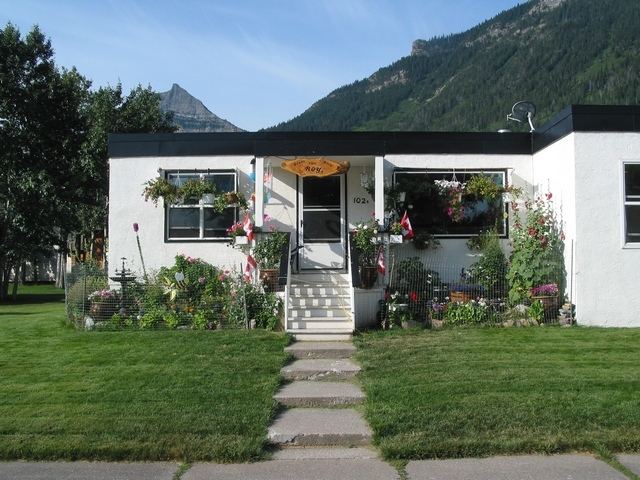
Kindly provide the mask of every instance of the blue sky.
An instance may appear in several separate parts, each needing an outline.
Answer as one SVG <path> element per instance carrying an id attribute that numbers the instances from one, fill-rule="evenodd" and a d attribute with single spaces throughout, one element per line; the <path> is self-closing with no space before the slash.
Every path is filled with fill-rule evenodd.
<path id="1" fill-rule="evenodd" d="M 462 32 L 526 0 L 129 0 L 0 0 L 0 22 L 3 29 L 9 21 L 19 28 L 24 37 L 36 23 L 51 41 L 58 67 L 76 67 L 96 88 L 121 82 L 126 93 L 139 84 L 159 92 L 168 91 L 175 82 L 200 100 L 215 114 L 246 130 L 253 131 L 291 119 L 337 88 L 361 79 L 409 54 L 413 40 Z"/>

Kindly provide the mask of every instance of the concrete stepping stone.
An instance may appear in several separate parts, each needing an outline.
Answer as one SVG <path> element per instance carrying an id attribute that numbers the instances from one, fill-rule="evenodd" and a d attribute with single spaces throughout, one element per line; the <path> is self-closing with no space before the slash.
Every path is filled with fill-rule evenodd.
<path id="1" fill-rule="evenodd" d="M 304 342 L 297 342 L 285 348 L 285 352 L 291 353 L 296 358 L 302 359 L 321 358 L 348 358 L 356 351 L 356 347 L 350 342 L 320 342 L 306 341 Z"/>
<path id="2" fill-rule="evenodd" d="M 278 416 L 268 431 L 267 437 L 270 442 L 284 446 L 355 446 L 370 445 L 372 438 L 372 431 L 358 412 L 352 409 L 294 408 L 283 412 Z"/>
<path id="3" fill-rule="evenodd" d="M 348 359 L 316 359 L 302 360 L 298 359 L 281 369 L 281 374 L 285 379 L 294 380 L 319 380 L 328 378 L 333 379 L 338 379 L 351 378 L 355 377 L 361 368 Z"/>
<path id="4" fill-rule="evenodd" d="M 356 385 L 346 382 L 295 381 L 289 384 L 284 385 L 280 390 L 273 398 L 282 405 L 293 407 L 308 407 L 319 406 L 350 405 L 359 404 L 363 402 L 365 395 Z"/>

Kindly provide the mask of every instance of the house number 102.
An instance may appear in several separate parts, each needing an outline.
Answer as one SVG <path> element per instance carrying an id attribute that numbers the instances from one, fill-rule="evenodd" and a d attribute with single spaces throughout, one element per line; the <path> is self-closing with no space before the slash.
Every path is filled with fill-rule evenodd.
<path id="1" fill-rule="evenodd" d="M 353 203 L 358 204 L 368 204 L 369 202 L 369 200 L 367 198 L 363 197 L 354 197 L 353 199 Z"/>

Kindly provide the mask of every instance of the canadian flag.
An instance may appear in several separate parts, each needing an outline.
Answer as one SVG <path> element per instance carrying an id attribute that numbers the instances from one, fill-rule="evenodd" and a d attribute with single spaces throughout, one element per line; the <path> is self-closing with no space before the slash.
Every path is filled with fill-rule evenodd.
<path id="1" fill-rule="evenodd" d="M 407 213 L 406 210 L 401 220 L 402 234 L 405 239 L 409 239 L 413 238 L 414 235 L 413 230 Z"/>
<path id="2" fill-rule="evenodd" d="M 249 213 L 247 213 L 243 224 L 243 228 L 246 233 L 247 237 L 249 241 L 252 241 L 254 237 L 254 234 L 250 216 Z"/>
<path id="3" fill-rule="evenodd" d="M 257 268 L 257 264 L 255 260 L 251 255 L 252 254 L 248 254 L 247 260 L 247 264 L 245 268 L 245 270 L 244 277 L 246 282 L 250 282 L 253 277 L 255 272 Z"/>
<path id="4" fill-rule="evenodd" d="M 386 275 L 386 265 L 384 255 L 383 247 L 381 246 L 378 251 L 376 263 L 377 265 L 377 271 L 384 276 Z"/>

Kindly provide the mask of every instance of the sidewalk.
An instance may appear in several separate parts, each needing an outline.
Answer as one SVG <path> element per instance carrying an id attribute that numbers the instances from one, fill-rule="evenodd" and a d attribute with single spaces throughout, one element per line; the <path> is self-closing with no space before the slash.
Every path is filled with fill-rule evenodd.
<path id="1" fill-rule="evenodd" d="M 237 480 L 334 480 L 338 479 L 361 480 L 397 480 L 401 477 L 395 469 L 378 459 L 373 451 L 363 448 L 345 449 L 303 449 L 278 452 L 271 461 L 248 464 L 236 464 L 228 465 L 201 463 L 194 464 L 180 475 L 180 480 L 207 480 L 214 479 Z M 588 455 L 573 454 L 554 456 L 517 456 L 471 459 L 411 461 L 406 468 L 407 479 L 414 480 L 623 480 L 629 478 L 606 464 Z M 0 480 L 176 480 L 180 465 L 173 463 L 31 462 L 0 462 Z M 619 462 L 636 475 L 640 475 L 640 455 L 617 455 Z M 350 450 L 349 458 L 344 458 Z"/>

